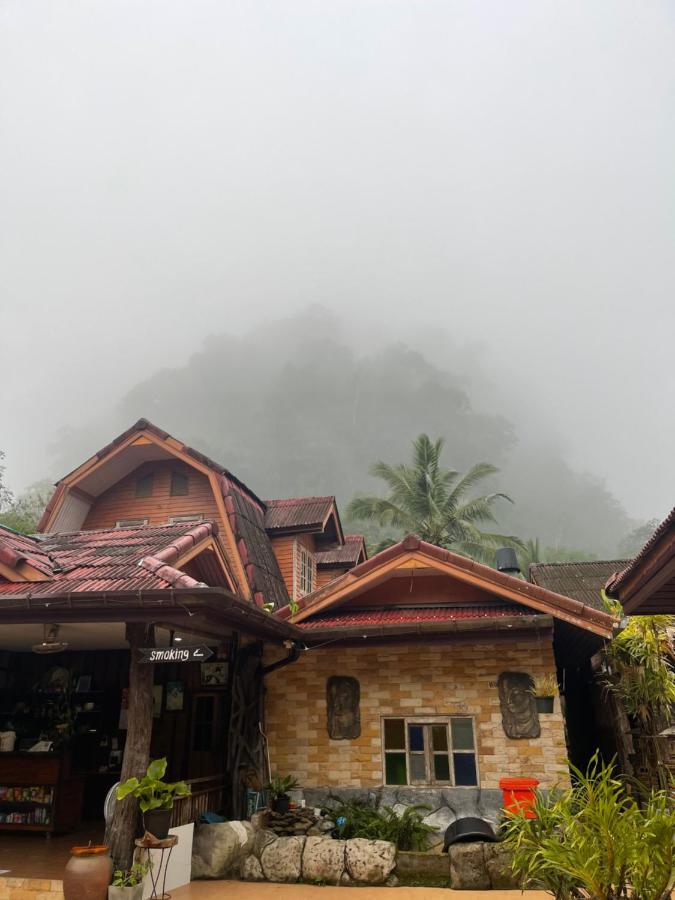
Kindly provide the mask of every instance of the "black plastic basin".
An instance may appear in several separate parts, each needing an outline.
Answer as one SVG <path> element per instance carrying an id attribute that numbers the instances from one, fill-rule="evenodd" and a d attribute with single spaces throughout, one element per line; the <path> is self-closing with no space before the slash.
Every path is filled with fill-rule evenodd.
<path id="1" fill-rule="evenodd" d="M 463 817 L 450 824 L 445 832 L 443 852 L 447 852 L 449 847 L 454 843 L 480 841 L 494 842 L 499 841 L 493 829 L 489 822 L 477 817 Z"/>

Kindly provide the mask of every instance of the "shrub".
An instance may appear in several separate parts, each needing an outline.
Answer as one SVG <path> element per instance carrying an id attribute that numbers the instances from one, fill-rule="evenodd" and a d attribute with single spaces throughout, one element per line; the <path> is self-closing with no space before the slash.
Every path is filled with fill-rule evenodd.
<path id="1" fill-rule="evenodd" d="M 383 806 L 379 810 L 370 802 L 359 800 L 347 800 L 339 803 L 330 810 L 330 814 L 337 826 L 336 831 L 338 837 L 343 839 L 362 838 L 394 842 L 399 850 L 422 850 L 426 847 L 429 835 L 435 832 L 433 828 L 423 823 L 420 810 L 429 811 L 429 806 L 407 806 L 400 816 L 390 806 Z"/>
<path id="2" fill-rule="evenodd" d="M 596 753 L 585 774 L 572 767 L 573 786 L 568 790 L 547 796 L 537 794 L 534 808 L 536 819 L 526 819 L 522 814 L 510 814 L 504 828 L 504 844 L 513 853 L 513 867 L 524 888 L 544 888 L 561 900 L 588 898 L 592 900 L 619 900 L 626 897 L 635 900 L 667 900 L 675 880 L 673 845 L 675 838 L 675 812 L 668 791 L 645 792 L 647 799 L 642 808 L 626 791 L 625 786 L 614 774 L 613 766 L 602 765 Z"/>

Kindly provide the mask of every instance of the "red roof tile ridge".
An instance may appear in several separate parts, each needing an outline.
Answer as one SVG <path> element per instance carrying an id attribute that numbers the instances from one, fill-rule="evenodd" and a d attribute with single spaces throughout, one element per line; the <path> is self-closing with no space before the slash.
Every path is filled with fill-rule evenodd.
<path id="1" fill-rule="evenodd" d="M 210 536 L 214 533 L 212 524 L 209 522 L 203 522 L 179 536 L 166 547 L 158 551 L 154 555 L 155 558 L 167 563 L 174 562 L 195 546 Z"/>
<path id="2" fill-rule="evenodd" d="M 365 542 L 365 537 L 361 534 L 346 534 L 344 537 L 345 542 Z"/>
<path id="3" fill-rule="evenodd" d="M 167 564 L 156 556 L 147 556 L 139 561 L 138 566 L 160 578 L 172 587 L 193 588 L 204 588 L 208 587 L 204 582 L 200 582 L 183 572 Z"/>

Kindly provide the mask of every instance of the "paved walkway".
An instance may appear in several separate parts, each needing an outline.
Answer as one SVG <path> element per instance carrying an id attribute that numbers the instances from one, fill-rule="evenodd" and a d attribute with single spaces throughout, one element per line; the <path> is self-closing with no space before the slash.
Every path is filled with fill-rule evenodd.
<path id="1" fill-rule="evenodd" d="M 522 897 L 526 900 L 550 900 L 550 896 L 544 892 L 496 891 L 454 891 L 449 889 L 420 887 L 380 888 L 355 888 L 289 884 L 245 883 L 234 881 L 200 881 L 170 892 L 175 900 L 301 900 L 313 897 L 317 900 L 380 900 L 448 900 L 515 900 Z"/>

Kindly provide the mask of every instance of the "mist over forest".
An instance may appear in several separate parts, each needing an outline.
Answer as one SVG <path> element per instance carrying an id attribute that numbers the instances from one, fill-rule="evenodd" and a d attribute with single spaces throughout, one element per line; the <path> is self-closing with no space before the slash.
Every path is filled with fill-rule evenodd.
<path id="1" fill-rule="evenodd" d="M 539 538 L 543 545 L 560 546 L 611 558 L 628 531 L 636 525 L 599 477 L 573 469 L 566 461 L 558 435 L 539 422 L 537 437 L 499 412 L 503 386 L 493 385 L 447 337 L 427 344 L 421 337 L 402 342 L 355 339 L 346 322 L 321 308 L 311 308 L 288 318 L 272 320 L 239 336 L 223 333 L 207 338 L 186 364 L 161 369 L 137 385 L 118 401 L 103 407 L 81 427 L 65 430 L 51 451 L 53 468 L 62 475 L 142 416 L 228 467 L 262 498 L 335 493 L 342 510 L 357 491 L 383 491 L 383 486 L 367 472 L 376 458 L 395 463 L 409 460 L 412 440 L 422 432 L 446 439 L 443 464 L 461 471 L 482 460 L 499 466 L 500 472 L 491 488 L 506 492 L 515 503 L 501 502 L 498 511 L 499 529 L 525 539 Z M 447 366 L 439 362 L 439 346 L 445 345 Z"/>

